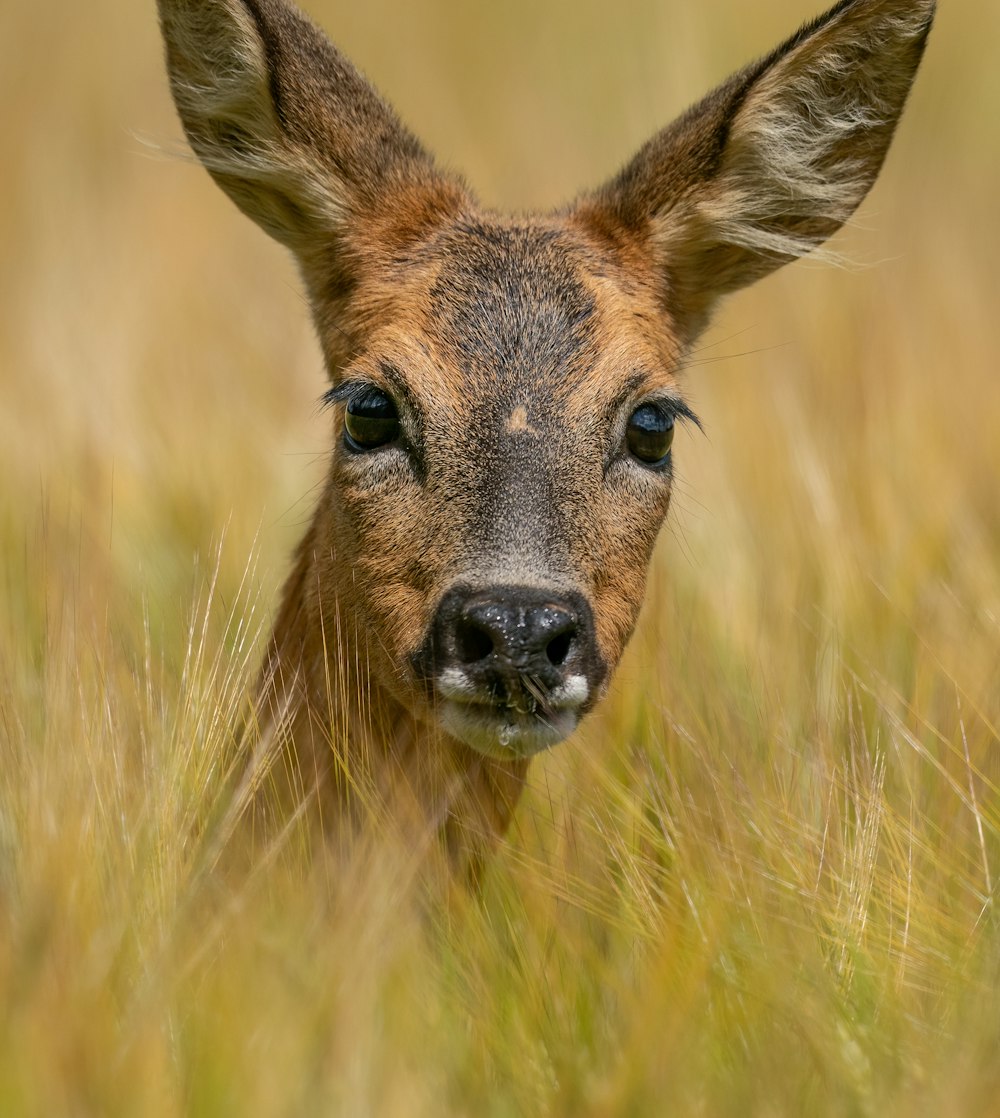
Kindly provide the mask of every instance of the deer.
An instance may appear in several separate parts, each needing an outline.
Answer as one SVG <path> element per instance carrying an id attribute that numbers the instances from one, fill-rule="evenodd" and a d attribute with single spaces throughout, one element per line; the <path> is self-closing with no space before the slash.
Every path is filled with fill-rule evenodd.
<path id="1" fill-rule="evenodd" d="M 505 214 L 481 205 L 461 176 L 443 169 L 358 69 L 289 0 L 157 0 L 170 83 L 179 117 L 196 157 L 242 212 L 295 255 L 329 379 L 333 434 L 326 482 L 284 588 L 254 696 L 244 763 L 252 799 L 319 805 L 323 829 L 375 814 L 411 822 L 463 865 L 481 861 L 508 830 L 533 756 L 567 738 L 603 696 L 640 615 L 652 550 L 671 503 L 674 429 L 699 420 L 683 396 L 685 363 L 721 298 L 816 250 L 853 215 L 880 172 L 922 57 L 935 12 L 935 0 L 841 0 L 767 55 L 736 73 L 648 141 L 614 177 L 551 213 Z"/>

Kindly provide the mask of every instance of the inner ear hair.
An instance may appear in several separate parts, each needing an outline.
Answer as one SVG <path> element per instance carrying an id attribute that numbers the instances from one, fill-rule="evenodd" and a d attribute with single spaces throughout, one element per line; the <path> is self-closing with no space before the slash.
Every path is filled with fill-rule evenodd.
<path id="1" fill-rule="evenodd" d="M 742 70 L 645 145 L 620 174 L 579 208 L 585 221 L 641 238 L 660 272 L 669 308 L 690 341 L 703 329 L 716 299 L 764 276 L 786 262 L 816 251 L 853 213 L 872 186 L 882 166 L 922 54 L 935 9 L 934 0 L 842 0 L 832 10 L 808 24 L 768 56 Z"/>
<path id="2" fill-rule="evenodd" d="M 266 231 L 304 258 L 364 216 L 392 210 L 391 198 L 404 192 L 433 198 L 424 208 L 454 206 L 462 185 L 436 172 L 432 159 L 381 96 L 311 21 L 286 0 L 158 0 L 173 96 L 194 153 L 237 205 Z"/>

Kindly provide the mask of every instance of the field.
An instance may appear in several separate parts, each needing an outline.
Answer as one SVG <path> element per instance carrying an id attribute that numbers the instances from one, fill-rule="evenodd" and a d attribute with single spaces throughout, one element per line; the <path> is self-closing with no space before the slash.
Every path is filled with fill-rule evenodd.
<path id="1" fill-rule="evenodd" d="M 694 359 L 686 388 L 707 429 L 678 435 L 679 489 L 657 553 L 642 621 L 608 701 L 573 738 L 537 763 L 513 828 L 477 896 L 429 890 L 414 862 L 377 843 L 337 866 L 294 825 L 247 866 L 217 855 L 228 830 L 222 750 L 245 702 L 290 553 L 309 516 L 330 438 L 321 361 L 291 261 L 235 210 L 184 151 L 166 87 L 152 0 L 0 7 L 0 658 L 0 1115 L 452 1115 L 955 1116 L 1000 1115 L 1000 256 L 1000 72 L 995 64 L 1000 5 L 946 0 L 883 178 L 837 246 L 849 267 L 799 263 L 727 303 Z M 552 206 L 611 174 L 643 140 L 705 90 L 818 11 L 814 0 L 735 0 L 552 0 L 476 6 L 453 0 L 309 0 L 308 7 L 448 165 L 462 168 L 483 199 L 508 208 Z"/>

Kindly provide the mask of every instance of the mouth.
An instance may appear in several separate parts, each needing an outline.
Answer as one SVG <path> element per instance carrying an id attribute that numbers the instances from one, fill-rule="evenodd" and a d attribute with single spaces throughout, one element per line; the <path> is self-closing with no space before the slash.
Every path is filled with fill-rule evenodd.
<path id="1" fill-rule="evenodd" d="M 523 759 L 543 751 L 568 737 L 577 727 L 591 688 L 583 675 L 572 675 L 554 690 L 546 691 L 533 682 L 530 676 L 522 677 L 520 687 L 508 689 L 501 697 L 483 692 L 460 669 L 450 668 L 441 673 L 436 680 L 436 690 L 441 701 L 437 711 L 440 723 L 449 734 L 484 756 L 497 760 Z"/>

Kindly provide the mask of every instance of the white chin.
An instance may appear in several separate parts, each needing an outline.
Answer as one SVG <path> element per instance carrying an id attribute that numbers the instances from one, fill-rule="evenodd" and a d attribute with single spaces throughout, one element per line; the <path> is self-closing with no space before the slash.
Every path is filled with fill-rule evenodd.
<path id="1" fill-rule="evenodd" d="M 574 709 L 557 710 L 544 717 L 451 700 L 443 703 L 439 710 L 440 723 L 446 732 L 486 757 L 498 760 L 509 760 L 529 757 L 550 747 L 563 740 L 573 732 L 579 720 L 578 711 Z"/>

